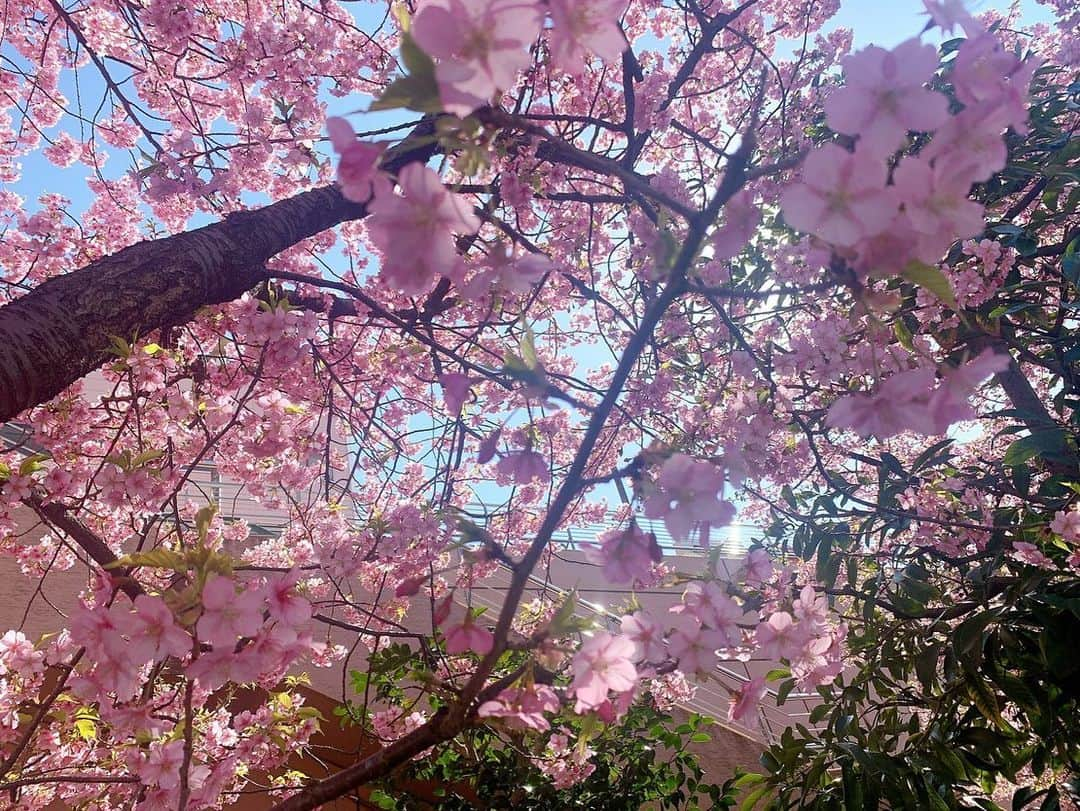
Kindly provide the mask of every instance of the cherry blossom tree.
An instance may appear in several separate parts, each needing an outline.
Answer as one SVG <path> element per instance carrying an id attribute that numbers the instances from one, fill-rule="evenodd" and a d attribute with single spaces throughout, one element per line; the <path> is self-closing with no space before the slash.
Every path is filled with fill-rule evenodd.
<path id="1" fill-rule="evenodd" d="M 821 695 L 813 724 L 785 732 L 754 774 L 737 777 L 722 794 L 787 806 L 988 807 L 1009 780 L 1019 802 L 1057 802 L 1078 758 L 1079 672 L 1067 644 L 1080 619 L 1075 302 L 1078 280 L 1075 11 L 1055 2 L 1059 25 L 1025 30 L 1008 13 L 969 14 L 959 2 L 927 2 L 927 27 L 895 47 L 852 48 L 851 32 L 827 27 L 836 0 L 439 0 L 257 4 L 8 0 L 0 14 L 0 217 L 0 417 L 12 439 L 0 454 L 0 548 L 32 580 L 79 566 L 88 575 L 58 633 L 36 640 L 15 629 L 0 638 L 0 787 L 17 807 L 218 808 L 256 792 L 277 809 L 306 809 L 361 792 L 390 802 L 399 777 L 510 779 L 502 754 L 518 746 L 558 790 L 589 784 L 607 731 L 682 699 L 724 659 L 775 658 L 779 667 L 731 695 L 734 720 L 797 689 Z M 303 671 L 362 660 L 338 714 L 379 744 L 326 778 L 298 772 L 289 761 L 329 720 L 303 701 Z M 627 591 L 627 604 L 606 623 L 584 623 L 573 594 L 529 602 L 528 588 L 561 553 L 564 530 L 610 522 L 617 523 L 585 550 L 588 562 Z M 249 526 L 200 477 L 207 467 L 285 521 L 275 533 Z M 721 576 L 714 540 L 737 515 L 762 527 L 735 578 Z M 678 543 L 701 547 L 699 571 L 675 572 L 645 521 L 660 521 Z M 633 603 L 634 588 L 670 587 L 673 611 L 656 617 Z M 498 574 L 509 584 L 493 612 L 475 604 L 476 589 Z M 481 734 L 490 763 L 453 747 Z M 83 379 L 94 370 L 109 392 L 91 395 Z"/>

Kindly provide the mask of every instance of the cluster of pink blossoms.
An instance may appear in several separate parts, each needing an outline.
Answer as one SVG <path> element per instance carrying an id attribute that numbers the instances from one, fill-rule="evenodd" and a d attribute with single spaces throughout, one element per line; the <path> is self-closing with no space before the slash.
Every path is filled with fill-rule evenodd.
<path id="1" fill-rule="evenodd" d="M 71 641 L 85 648 L 93 668 L 84 674 L 86 684 L 102 694 L 113 693 L 119 703 L 134 700 L 140 683 L 141 669 L 149 663 L 161 662 L 171 657 L 188 662 L 186 675 L 199 681 L 204 690 L 212 690 L 229 681 L 242 682 L 278 678 L 294 660 L 313 649 L 310 637 L 299 631 L 311 617 L 311 604 L 295 592 L 299 573 L 294 571 L 272 580 L 263 587 L 247 587 L 238 592 L 234 579 L 212 574 L 201 591 L 201 611 L 192 629 L 178 620 L 164 598 L 140 593 L 129 607 L 119 600 L 110 603 L 100 600 L 91 607 L 83 607 L 71 618 Z M 268 625 L 264 619 L 264 612 L 276 621 Z"/>
<path id="2" fill-rule="evenodd" d="M 961 108 L 951 113 L 946 95 L 928 87 L 939 68 L 937 49 L 910 39 L 890 51 L 872 45 L 844 59 L 846 84 L 832 92 L 825 102 L 826 121 L 832 130 L 848 137 L 852 147 L 834 141 L 813 149 L 803 164 L 800 181 L 782 192 L 781 207 L 787 223 L 805 232 L 863 276 L 903 275 L 914 265 L 935 265 L 954 242 L 978 236 L 984 229 L 983 208 L 968 197 L 973 184 L 985 181 L 1006 165 L 1004 134 L 1008 127 L 1021 134 L 1027 133 L 1027 93 L 1037 61 L 1019 59 L 960 9 L 930 3 L 933 20 L 947 27 L 959 22 L 969 32 L 947 74 Z M 973 415 L 966 401 L 975 385 L 991 373 L 1003 370 L 1007 358 L 984 353 L 968 363 L 945 372 L 938 387 L 933 369 L 918 368 L 889 377 L 873 395 L 854 395 L 840 399 L 829 412 L 829 424 L 882 438 L 907 430 L 927 434 L 943 433 L 952 423 Z M 911 132 L 929 140 L 914 153 L 895 154 L 908 144 Z M 975 254 L 986 255 L 981 243 L 968 242 Z"/>
<path id="3" fill-rule="evenodd" d="M 599 545 L 581 544 L 588 561 L 602 567 L 602 573 L 606 580 L 613 583 L 632 583 L 647 582 L 655 565 L 662 561 L 663 554 L 654 534 L 644 532 L 635 524 L 631 524 L 628 528 L 602 533 L 598 538 Z"/>
<path id="4" fill-rule="evenodd" d="M 944 94 L 926 87 L 938 70 L 937 49 L 910 39 L 890 51 L 873 45 L 844 59 L 847 83 L 829 96 L 825 103 L 826 121 L 833 130 L 854 139 L 853 149 L 829 142 L 811 151 L 803 164 L 800 181 L 783 192 L 780 203 L 786 221 L 794 227 L 813 235 L 863 275 L 884 275 L 903 272 L 911 262 L 936 263 L 954 241 L 977 236 L 983 229 L 983 208 L 967 197 L 973 184 L 986 180 L 1005 166 L 1004 130 L 1026 131 L 1028 86 L 1037 64 L 1034 60 L 1022 61 L 1005 49 L 993 34 L 983 31 L 962 43 L 948 77 L 963 108 L 951 115 Z M 911 133 L 935 134 L 916 154 L 903 154 L 892 171 L 889 162 Z"/>
<path id="5" fill-rule="evenodd" d="M 442 106 L 448 112 L 463 116 L 491 102 L 498 92 L 511 88 L 532 59 L 529 50 L 540 34 L 547 11 L 553 20 L 548 35 L 552 63 L 569 74 L 581 73 L 590 53 L 608 60 L 616 58 L 627 45 L 617 23 L 627 0 L 474 0 L 426 0 L 411 22 L 410 33 L 417 44 L 437 61 L 436 74 Z M 345 198 L 370 206 L 369 234 L 382 255 L 381 274 L 391 288 L 408 295 L 422 294 L 434 279 L 445 275 L 458 281 L 465 296 L 476 297 L 493 287 L 510 293 L 524 292 L 550 268 L 550 262 L 539 255 L 513 260 L 508 251 L 495 249 L 484 267 L 467 285 L 452 235 L 475 234 L 481 224 L 463 198 L 444 189 L 437 172 L 415 163 L 405 167 L 397 175 L 398 194 L 392 191 L 389 178 L 377 168 L 384 147 L 358 141 L 350 124 L 334 116 L 326 121 L 333 149 L 340 155 L 337 178 Z"/>
<path id="6" fill-rule="evenodd" d="M 726 479 L 723 469 L 709 461 L 694 459 L 686 454 L 674 454 L 663 463 L 644 503 L 644 515 L 651 519 L 662 518 L 671 535 L 678 540 L 688 540 L 695 529 L 699 529 L 702 546 L 708 546 L 709 528 L 728 525 L 735 516 L 735 506 L 723 498 Z"/>
<path id="7" fill-rule="evenodd" d="M 852 429 L 863 436 L 888 437 L 904 431 L 930 435 L 942 434 L 955 422 L 974 418 L 975 412 L 969 400 L 976 387 L 990 375 L 1005 370 L 1011 361 L 1007 355 L 985 350 L 979 355 L 956 367 L 946 367 L 939 381 L 933 367 L 919 367 L 890 376 L 872 394 L 855 394 L 840 398 L 829 409 L 826 422 L 833 427 Z"/>
<path id="8" fill-rule="evenodd" d="M 427 0 L 415 16 L 410 32 L 419 46 L 437 61 L 436 74 L 442 104 L 446 111 L 463 116 L 491 102 L 497 93 L 513 88 L 518 74 L 531 63 L 530 48 L 540 35 L 546 11 L 550 14 L 552 25 L 547 33 L 552 64 L 571 74 L 580 74 L 590 53 L 609 61 L 616 58 L 627 45 L 616 22 L 627 4 L 625 0 L 550 0 L 546 4 L 532 0 Z"/>

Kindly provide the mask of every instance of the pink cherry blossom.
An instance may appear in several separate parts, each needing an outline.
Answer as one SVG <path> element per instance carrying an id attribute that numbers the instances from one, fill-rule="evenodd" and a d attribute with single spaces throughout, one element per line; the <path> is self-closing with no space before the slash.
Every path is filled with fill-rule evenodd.
<path id="1" fill-rule="evenodd" d="M 690 613 L 702 624 L 717 632 L 717 639 L 721 640 L 723 646 L 734 646 L 741 642 L 741 633 L 737 624 L 745 612 L 741 606 L 730 596 L 726 593 L 716 581 L 696 581 L 689 584 L 683 595 L 683 602 L 686 610 Z"/>
<path id="2" fill-rule="evenodd" d="M 713 236 L 713 258 L 719 260 L 728 260 L 739 254 L 746 246 L 758 227 L 761 217 L 760 209 L 754 204 L 754 194 L 748 190 L 743 190 L 734 196 L 724 207 L 724 220 Z"/>
<path id="3" fill-rule="evenodd" d="M 980 234 L 984 227 L 983 206 L 967 198 L 973 181 L 964 164 L 952 165 L 947 161 L 939 159 L 931 166 L 925 159 L 915 156 L 904 157 L 892 174 L 897 196 L 908 219 L 917 232 L 930 236 L 946 234 L 953 239 L 958 237 L 964 239 Z"/>
<path id="4" fill-rule="evenodd" d="M 728 721 L 740 721 L 752 710 L 758 705 L 765 694 L 767 686 L 764 676 L 756 676 L 741 685 L 737 694 L 731 700 L 728 716 Z"/>
<path id="5" fill-rule="evenodd" d="M 632 523 L 628 528 L 603 533 L 598 537 L 599 545 L 582 544 L 587 559 L 593 564 L 602 566 L 602 573 L 607 581 L 613 583 L 632 583 L 636 581 L 644 581 L 648 576 L 653 566 L 662 560 L 662 552 L 653 534 L 644 532 Z"/>
<path id="6" fill-rule="evenodd" d="M 479 717 L 493 717 L 502 718 L 508 725 L 516 728 L 543 731 L 550 729 L 550 723 L 546 716 L 557 712 L 561 706 L 559 700 L 553 689 L 546 685 L 533 683 L 530 687 L 505 688 L 495 699 L 482 703 L 477 710 Z"/>
<path id="7" fill-rule="evenodd" d="M 702 625 L 698 619 L 692 615 L 684 613 L 676 616 L 673 630 L 668 639 L 669 654 L 678 662 L 679 669 L 686 674 L 695 674 L 701 677 L 707 677 L 715 668 L 718 662 L 717 649 L 727 646 L 728 640 L 725 634 Z"/>
<path id="8" fill-rule="evenodd" d="M 294 628 L 302 625 L 310 619 L 312 614 L 311 602 L 295 592 L 301 576 L 301 570 L 294 568 L 282 576 L 271 580 L 267 585 L 267 602 L 270 616 L 286 625 Z"/>
<path id="9" fill-rule="evenodd" d="M 930 143 L 921 154 L 935 164 L 939 161 L 951 164 L 959 175 L 967 175 L 974 182 L 984 182 L 1006 166 L 1007 148 L 1002 135 L 1009 122 L 1004 108 L 991 103 L 970 106 L 951 117 L 936 133 Z"/>
<path id="10" fill-rule="evenodd" d="M 1013 549 L 1008 553 L 1011 558 L 1020 562 L 1046 569 L 1053 570 L 1057 568 L 1056 564 L 1034 544 L 1029 542 L 1015 541 L 1012 543 Z"/>
<path id="11" fill-rule="evenodd" d="M 464 297 L 470 299 L 478 299 L 493 291 L 500 293 L 513 295 L 526 293 L 533 289 L 554 266 L 548 257 L 540 253 L 528 253 L 516 258 L 512 246 L 497 244 L 482 262 L 476 275 L 461 287 L 461 292 Z"/>
<path id="12" fill-rule="evenodd" d="M 987 32 L 966 40 L 959 49 L 951 77 L 958 101 L 968 106 L 988 104 L 999 108 L 1005 122 L 1021 135 L 1028 134 L 1028 119 L 1027 102 L 1030 82 L 1040 63 L 1035 57 L 1022 60 L 1006 49 L 995 35 Z"/>
<path id="13" fill-rule="evenodd" d="M 176 623 L 172 612 L 161 597 L 146 595 L 138 595 L 134 602 L 135 616 L 130 638 L 133 649 L 132 656 L 143 661 L 150 659 L 158 660 L 167 656 L 182 657 L 190 653 L 192 646 L 192 637 Z"/>
<path id="14" fill-rule="evenodd" d="M 755 633 L 757 644 L 763 656 L 790 659 L 797 658 L 810 636 L 803 624 L 795 622 L 790 613 L 781 611 L 773 614 L 765 621 L 758 625 Z"/>
<path id="15" fill-rule="evenodd" d="M 773 566 L 768 553 L 765 549 L 758 547 L 748 551 L 744 562 L 745 570 L 743 578 L 747 586 L 754 587 L 762 587 L 773 575 Z"/>
<path id="16" fill-rule="evenodd" d="M 263 597 L 258 589 L 246 589 L 237 594 L 235 582 L 221 575 L 212 575 L 203 588 L 202 597 L 203 612 L 197 623 L 198 638 L 215 646 L 232 647 L 240 636 L 250 637 L 254 635 L 262 625 Z"/>
<path id="17" fill-rule="evenodd" d="M 460 116 L 467 115 L 477 108 L 490 103 L 496 92 L 510 89 L 516 81 L 517 73 L 529 64 L 528 48 L 539 34 L 542 17 L 541 11 L 535 0 L 428 0 L 412 21 L 411 34 L 422 49 L 437 61 L 436 76 L 443 105 L 447 111 Z"/>
<path id="18" fill-rule="evenodd" d="M 552 20 L 550 43 L 552 61 L 555 66 L 573 75 L 581 75 L 590 52 L 606 61 L 615 61 L 626 47 L 626 42 L 617 24 L 618 19 L 627 6 L 627 0 L 547 0 Z"/>
<path id="19" fill-rule="evenodd" d="M 977 415 L 970 402 L 971 395 L 979 384 L 992 374 L 1004 371 L 1010 364 L 1009 356 L 987 349 L 974 358 L 956 367 L 950 367 L 944 374 L 940 384 L 930 397 L 928 407 L 936 433 L 944 433 L 952 423 L 973 418 Z"/>
<path id="20" fill-rule="evenodd" d="M 872 45 L 844 58 L 845 85 L 831 94 L 824 103 L 828 124 L 835 131 L 859 137 L 858 150 L 874 155 L 888 155 L 899 147 L 909 131 L 931 132 L 943 124 L 948 116 L 947 101 L 944 95 L 924 87 L 938 68 L 938 55 L 934 46 L 921 44 L 917 39 L 909 39 L 889 51 Z"/>
<path id="21" fill-rule="evenodd" d="M 799 595 L 793 603 L 793 613 L 799 623 L 808 628 L 823 628 L 828 622 L 828 601 L 824 595 L 820 595 L 811 585 L 806 585 L 800 591 Z"/>
<path id="22" fill-rule="evenodd" d="M 932 23 L 947 33 L 951 33 L 958 24 L 969 36 L 976 36 L 983 30 L 965 8 L 964 0 L 922 0 Z"/>
<path id="23" fill-rule="evenodd" d="M 146 754 L 141 757 L 134 769 L 143 784 L 169 790 L 177 788 L 180 784 L 180 772 L 184 757 L 184 741 L 180 739 L 167 742 L 155 742 L 150 745 Z"/>
<path id="24" fill-rule="evenodd" d="M 850 246 L 885 229 L 896 215 L 896 203 L 885 188 L 887 171 L 884 161 L 858 148 L 853 154 L 832 143 L 814 149 L 803 162 L 800 182 L 785 189 L 781 197 L 781 205 L 785 220 L 794 228 L 817 236 L 829 243 L 840 246 Z"/>
<path id="25" fill-rule="evenodd" d="M 721 526 L 730 523 L 735 513 L 734 507 L 722 498 L 725 480 L 722 469 L 709 462 L 694 459 L 684 454 L 675 454 L 665 461 L 657 475 L 653 491 L 644 502 L 644 513 L 649 519 L 662 518 L 675 540 L 687 540 L 695 526 Z"/>
<path id="26" fill-rule="evenodd" d="M 529 450 L 522 450 L 509 453 L 502 456 L 496 466 L 496 470 L 500 476 L 507 478 L 518 484 L 528 484 L 534 480 L 545 482 L 551 477 L 548 464 L 542 455 L 535 451 Z"/>
<path id="27" fill-rule="evenodd" d="M 22 677 L 30 677 L 44 669 L 44 652 L 35 650 L 33 643 L 20 631 L 8 630 L 0 639 L 0 676 L 10 673 L 16 674 Z"/>
<path id="28" fill-rule="evenodd" d="M 1080 510 L 1076 506 L 1065 511 L 1057 511 L 1050 525 L 1051 531 L 1060 536 L 1068 543 L 1080 543 Z"/>
<path id="29" fill-rule="evenodd" d="M 634 689 L 638 679 L 638 674 L 633 662 L 636 646 L 632 640 L 622 635 L 613 635 L 600 630 L 587 640 L 575 655 L 572 664 L 574 675 L 572 686 L 576 700 L 576 711 L 580 713 L 599 707 L 608 697 L 609 690 L 619 693 Z"/>
<path id="30" fill-rule="evenodd" d="M 663 630 L 658 622 L 650 614 L 640 611 L 622 617 L 620 627 L 621 634 L 633 641 L 636 646 L 634 660 L 638 661 L 659 662 L 663 660 L 665 656 L 663 641 Z"/>
<path id="31" fill-rule="evenodd" d="M 376 167 L 385 145 L 367 143 L 357 140 L 354 131 L 348 121 L 339 117 L 329 117 L 325 123 L 334 149 L 340 156 L 337 177 L 344 197 L 355 202 L 367 202 L 372 196 L 376 186 L 386 184 L 376 184 L 377 176 Z"/>
<path id="32" fill-rule="evenodd" d="M 453 625 L 444 632 L 446 649 L 449 654 L 475 653 L 479 655 L 485 655 L 493 649 L 494 637 L 490 631 L 477 625 L 473 616 L 469 614 L 461 622 Z"/>
<path id="33" fill-rule="evenodd" d="M 467 375 L 456 372 L 448 372 L 439 376 L 439 383 L 443 390 L 444 401 L 449 413 L 458 417 L 462 413 L 463 406 L 470 392 L 471 380 Z"/>
<path id="34" fill-rule="evenodd" d="M 880 439 L 908 430 L 926 434 L 935 433 L 935 424 L 928 408 L 929 397 L 934 387 L 935 375 L 932 369 L 918 368 L 890 376 L 874 394 L 852 394 L 838 399 L 829 409 L 826 422 L 833 427 L 850 429 L 865 437 L 874 436 Z"/>
<path id="35" fill-rule="evenodd" d="M 421 294 L 437 277 L 453 274 L 459 263 L 453 234 L 471 234 L 479 228 L 479 222 L 462 197 L 446 190 L 436 172 L 420 164 L 409 164 L 398 173 L 398 181 L 401 194 L 379 194 L 370 207 L 371 215 L 367 223 L 372 239 L 383 255 L 381 274 L 390 286 L 408 295 Z"/>

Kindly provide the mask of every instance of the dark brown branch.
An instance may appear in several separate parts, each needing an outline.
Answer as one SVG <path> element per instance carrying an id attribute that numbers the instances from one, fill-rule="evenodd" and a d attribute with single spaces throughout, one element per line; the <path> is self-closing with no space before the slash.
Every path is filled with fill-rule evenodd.
<path id="1" fill-rule="evenodd" d="M 165 326 L 186 323 L 202 307 L 234 300 L 265 277 L 264 263 L 288 248 L 342 222 L 366 216 L 366 206 L 346 200 L 335 186 L 318 188 L 256 210 L 233 213 L 220 222 L 171 237 L 138 243 L 79 269 L 47 281 L 24 296 L 0 308 L 0 423 L 11 419 L 24 410 L 48 400 L 107 360 L 111 337 L 116 336 L 129 340 Z M 429 134 L 434 124 L 426 120 L 383 164 L 392 173 L 411 162 L 426 162 L 438 148 L 424 138 L 415 146 L 412 138 Z"/>
<path id="2" fill-rule="evenodd" d="M 72 517 L 62 504 L 55 502 L 44 503 L 39 496 L 34 495 L 24 500 L 25 504 L 35 511 L 41 518 L 54 527 L 62 531 L 115 579 L 118 587 L 133 600 L 143 592 L 141 587 L 131 575 L 130 570 L 122 567 L 116 567 L 117 557 L 100 537 L 76 518 Z"/>

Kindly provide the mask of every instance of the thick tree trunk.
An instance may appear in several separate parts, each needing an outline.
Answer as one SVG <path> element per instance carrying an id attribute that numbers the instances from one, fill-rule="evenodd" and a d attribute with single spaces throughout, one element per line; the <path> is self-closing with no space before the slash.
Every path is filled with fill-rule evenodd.
<path id="1" fill-rule="evenodd" d="M 0 423 L 9 420 L 24 410 L 48 400 L 107 360 L 112 335 L 129 340 L 165 326 L 184 324 L 202 307 L 235 299 L 265 277 L 264 264 L 276 254 L 336 224 L 367 215 L 365 206 L 345 200 L 336 187 L 322 187 L 258 209 L 229 215 L 221 222 L 171 237 L 139 243 L 65 275 L 48 280 L 24 296 L 0 308 Z M 408 163 L 428 160 L 436 150 L 427 120 L 383 163 L 392 174 Z"/>

